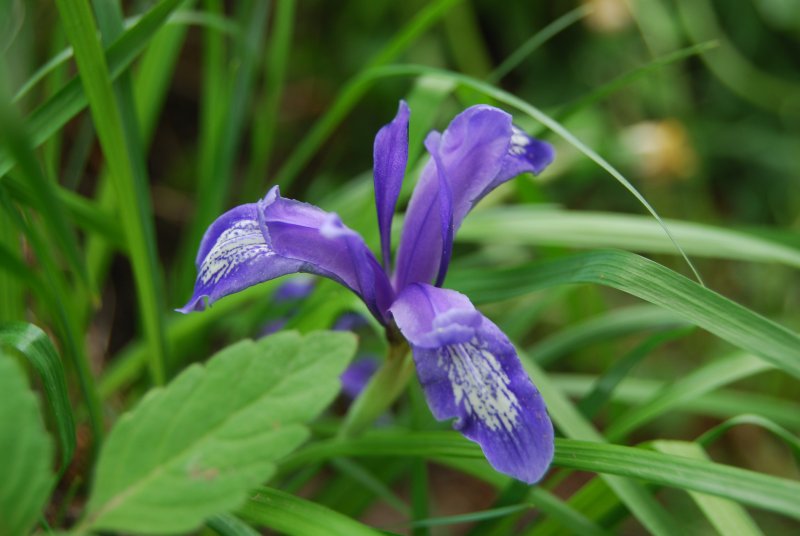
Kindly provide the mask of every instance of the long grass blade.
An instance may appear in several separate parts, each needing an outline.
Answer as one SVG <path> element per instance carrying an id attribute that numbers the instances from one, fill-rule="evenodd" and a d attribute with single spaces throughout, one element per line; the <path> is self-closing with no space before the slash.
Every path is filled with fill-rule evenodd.
<path id="1" fill-rule="evenodd" d="M 90 8 L 86 0 L 73 1 L 59 0 L 57 4 L 68 38 L 71 42 L 107 164 L 114 180 L 120 213 L 135 277 L 141 318 L 149 345 L 149 363 L 152 382 L 163 385 L 166 375 L 164 365 L 167 351 L 164 333 L 164 309 L 161 303 L 164 294 L 159 290 L 160 275 L 157 261 L 151 208 L 146 184 L 143 180 L 144 164 L 130 145 L 139 143 L 138 134 L 126 133 L 124 125 L 131 125 L 132 117 L 123 113 L 115 96 L 104 53 L 95 36 L 96 29 Z M 129 113 L 133 111 L 128 107 L 122 107 Z"/>
<path id="2" fill-rule="evenodd" d="M 453 271 L 449 284 L 463 291 L 476 302 L 490 302 L 525 294 L 531 291 L 563 284 L 590 283 L 612 287 L 673 311 L 689 321 L 726 341 L 763 359 L 795 377 L 800 377 L 800 336 L 784 327 L 654 262 L 631 253 L 620 251 L 596 251 L 547 262 L 494 271 L 488 274 L 483 270 Z"/>
<path id="3" fill-rule="evenodd" d="M 525 206 L 478 210 L 466 219 L 458 235 L 458 240 L 470 242 L 488 242 L 496 244 L 552 245 L 581 248 L 615 248 L 652 253 L 674 253 L 675 249 L 658 224 L 650 218 L 634 215 L 533 208 Z M 707 225 L 675 220 L 663 220 L 688 254 L 695 256 L 761 262 L 779 263 L 795 268 L 800 268 L 800 250 L 753 234 Z"/>

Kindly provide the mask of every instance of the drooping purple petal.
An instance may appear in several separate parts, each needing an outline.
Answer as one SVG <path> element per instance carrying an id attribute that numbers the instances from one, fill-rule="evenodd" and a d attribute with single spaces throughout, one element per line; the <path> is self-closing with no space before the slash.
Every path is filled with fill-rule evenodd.
<path id="1" fill-rule="evenodd" d="M 279 190 L 275 186 L 260 203 L 241 206 L 225 214 L 212 224 L 203 240 L 197 259 L 198 277 L 192 298 L 182 311 L 202 310 L 204 296 L 210 303 L 222 297 L 261 282 L 291 273 L 304 272 L 328 277 L 351 289 L 362 298 L 376 318 L 383 321 L 383 313 L 392 301 L 392 292 L 388 279 L 361 237 L 343 224 L 335 214 L 325 212 L 315 206 L 280 197 Z"/>
<path id="2" fill-rule="evenodd" d="M 380 362 L 375 356 L 366 356 L 359 358 L 352 362 L 340 376 L 340 380 L 342 384 L 342 392 L 351 399 L 357 398 L 380 366 Z"/>
<path id="3" fill-rule="evenodd" d="M 507 154 L 503 159 L 500 171 L 490 184 L 478 197 L 473 203 L 473 205 L 499 185 L 522 173 L 529 172 L 539 175 L 554 160 L 555 154 L 554 148 L 547 142 L 531 137 L 516 125 L 512 125 L 512 134 Z"/>
<path id="4" fill-rule="evenodd" d="M 201 243 L 196 260 L 196 265 L 198 273 L 192 297 L 184 307 L 178 310 L 184 313 L 203 310 L 207 301 L 209 305 L 224 296 L 238 292 L 256 284 L 290 273 L 299 272 L 302 262 L 276 255 L 262 229 L 261 218 L 259 214 L 259 204 L 253 203 L 239 206 L 220 216 L 207 230 Z"/>
<path id="5" fill-rule="evenodd" d="M 374 140 L 374 183 L 375 197 L 381 241 L 381 249 L 383 265 L 388 273 L 391 262 L 391 232 L 392 220 L 405 173 L 408 157 L 408 141 L 409 109 L 405 101 L 401 101 L 396 116 L 391 122 L 380 129 Z"/>
<path id="6" fill-rule="evenodd" d="M 476 202 L 501 183 L 524 171 L 540 172 L 552 160 L 553 152 L 549 144 L 533 139 L 512 125 L 511 116 L 502 110 L 486 105 L 477 105 L 469 108 L 454 118 L 441 137 L 439 156 L 452 192 L 453 204 L 453 227 L 456 232 L 463 219 Z M 438 176 L 436 163 L 432 159 L 424 169 L 410 201 L 398 252 L 395 287 L 399 291 L 412 282 L 432 282 L 441 264 L 444 245 L 437 221 Z"/>
<path id="7" fill-rule="evenodd" d="M 439 420 L 457 418 L 454 427 L 467 437 L 480 445 L 488 461 L 495 469 L 527 483 L 534 483 L 543 476 L 552 459 L 554 447 L 554 431 L 543 400 L 523 369 L 512 345 L 499 328 L 476 310 L 466 297 L 458 292 L 417 283 L 405 288 L 390 309 L 396 323 L 412 347 L 418 376 L 433 414 Z"/>

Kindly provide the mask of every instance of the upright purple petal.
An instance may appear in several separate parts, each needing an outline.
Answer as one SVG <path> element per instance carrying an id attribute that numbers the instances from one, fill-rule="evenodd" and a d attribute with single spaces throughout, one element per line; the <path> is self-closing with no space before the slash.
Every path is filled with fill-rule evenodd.
<path id="1" fill-rule="evenodd" d="M 453 207 L 453 194 L 447 178 L 446 170 L 439 151 L 441 140 L 441 135 L 435 131 L 426 136 L 425 147 L 429 152 L 436 167 L 438 179 L 437 183 L 438 187 L 437 194 L 439 204 L 442 250 L 435 285 L 441 286 L 445 278 L 452 253 L 454 234 Z"/>
<path id="2" fill-rule="evenodd" d="M 524 171 L 540 172 L 552 160 L 553 152 L 550 145 L 530 137 L 513 125 L 511 116 L 502 110 L 486 105 L 472 106 L 454 118 L 440 138 L 439 157 L 452 193 L 453 227 L 456 232 L 463 219 L 476 202 L 501 183 Z M 438 272 L 445 247 L 437 224 L 438 176 L 436 162 L 432 159 L 425 167 L 409 203 L 398 253 L 395 288 L 399 291 L 412 282 L 431 282 Z"/>
<path id="3" fill-rule="evenodd" d="M 374 141 L 374 187 L 377 212 L 381 241 L 381 249 L 383 264 L 388 273 L 391 263 L 391 232 L 392 220 L 405 173 L 408 157 L 408 141 L 409 109 L 405 101 L 401 101 L 395 118 L 378 132 Z"/>
<path id="4" fill-rule="evenodd" d="M 335 214 L 325 212 L 315 206 L 280 197 L 279 190 L 275 186 L 260 203 L 240 206 L 225 214 L 212 224 L 202 242 L 197 261 L 198 275 L 193 296 L 182 312 L 204 309 L 203 298 L 208 298 L 209 303 L 258 283 L 291 273 L 304 272 L 328 277 L 348 287 L 361 297 L 375 316 L 382 321 L 386 310 L 392 300 L 392 291 L 387 277 L 361 237 L 343 224 Z"/>
<path id="5" fill-rule="evenodd" d="M 543 400 L 523 369 L 512 345 L 499 328 L 476 310 L 465 296 L 457 292 L 424 284 L 412 284 L 404 289 L 390 309 L 396 323 L 412 347 L 417 373 L 432 412 L 438 420 L 457 418 L 454 427 L 467 437 L 480 445 L 488 461 L 495 469 L 527 483 L 534 483 L 543 476 L 552 460 L 554 448 L 554 431 Z"/>

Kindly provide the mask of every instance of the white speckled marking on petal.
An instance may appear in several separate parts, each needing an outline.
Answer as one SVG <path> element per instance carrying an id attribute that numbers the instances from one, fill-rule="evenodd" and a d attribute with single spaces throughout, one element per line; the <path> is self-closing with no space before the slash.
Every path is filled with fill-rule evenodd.
<path id="1" fill-rule="evenodd" d="M 448 378 L 451 384 L 456 404 L 462 406 L 467 413 L 483 423 L 491 431 L 503 430 L 509 433 L 513 431 L 519 420 L 520 406 L 516 396 L 510 388 L 510 379 L 495 356 L 482 346 L 478 340 L 474 339 L 468 342 L 444 346 L 438 350 L 438 365 L 447 371 Z"/>
<path id="2" fill-rule="evenodd" d="M 199 270 L 198 278 L 204 285 L 215 284 L 238 267 L 257 258 L 262 258 L 275 254 L 266 243 L 258 221 L 254 220 L 241 220 L 236 222 L 220 234 L 215 243 L 203 260 Z"/>
<path id="3" fill-rule="evenodd" d="M 514 125 L 512 125 L 512 134 L 508 151 L 510 154 L 518 156 L 526 154 L 527 146 L 531 144 L 531 138 L 522 130 Z"/>

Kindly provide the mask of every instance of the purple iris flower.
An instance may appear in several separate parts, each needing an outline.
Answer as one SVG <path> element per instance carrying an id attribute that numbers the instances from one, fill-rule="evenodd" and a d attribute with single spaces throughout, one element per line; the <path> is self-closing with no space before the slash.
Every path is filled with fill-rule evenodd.
<path id="1" fill-rule="evenodd" d="M 392 265 L 390 236 L 392 220 L 407 165 L 409 108 L 401 101 L 396 117 L 379 131 L 374 142 L 374 180 L 382 259 L 380 263 L 359 234 L 345 226 L 336 214 L 326 212 L 315 206 L 282 197 L 276 185 L 262 200 L 234 208 L 217 219 L 205 233 L 197 258 L 198 275 L 193 295 L 181 312 L 200 310 L 224 296 L 286 274 L 304 272 L 329 277 L 355 292 L 395 340 L 401 334 L 411 347 L 419 379 L 432 412 L 438 420 L 457 418 L 454 427 L 480 445 L 489 463 L 499 471 L 531 484 L 541 479 L 552 459 L 554 442 L 553 428 L 540 394 L 526 374 L 509 339 L 462 294 L 442 287 L 451 257 L 454 233 L 473 206 L 494 188 L 522 172 L 540 173 L 552 160 L 555 153 L 549 144 L 530 137 L 513 124 L 510 114 L 488 105 L 473 106 L 456 116 L 444 132 L 430 132 L 424 143 L 432 158 L 425 167 L 409 203 L 396 260 Z"/>

